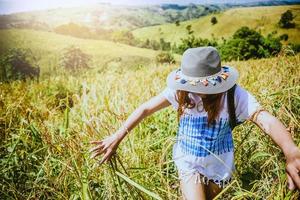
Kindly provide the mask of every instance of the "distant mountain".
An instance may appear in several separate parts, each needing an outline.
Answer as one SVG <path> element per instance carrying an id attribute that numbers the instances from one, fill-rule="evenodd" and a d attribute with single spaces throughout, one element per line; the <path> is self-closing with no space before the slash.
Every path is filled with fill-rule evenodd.
<path id="1" fill-rule="evenodd" d="M 207 5 L 205 6 L 192 4 L 185 6 L 171 4 L 148 6 L 121 6 L 105 4 L 97 4 L 99 5 L 76 8 L 64 8 L 40 11 L 25 12 L 0 16 L 0 28 L 9 28 L 14 27 L 23 28 L 27 28 L 31 26 L 35 29 L 51 30 L 58 26 L 69 23 L 74 23 L 86 26 L 92 29 L 102 28 L 103 29 L 133 29 L 142 27 L 192 19 L 207 15 L 213 12 L 217 12 L 227 8 L 230 6 L 221 6 Z"/>
<path id="2" fill-rule="evenodd" d="M 51 31 L 55 29 L 56 27 L 72 23 L 87 27 L 92 30 L 104 29 L 105 30 L 114 30 L 127 29 L 131 30 L 144 27 L 168 23 L 173 23 L 177 21 L 185 21 L 205 16 L 212 13 L 216 13 L 235 7 L 262 6 L 294 4 L 300 2 L 300 1 L 283 0 L 281 1 L 251 1 L 247 0 L 237 1 L 226 1 L 216 0 L 214 1 L 209 1 L 211 4 L 199 5 L 193 3 L 185 4 L 185 5 L 181 3 L 185 1 L 174 1 L 181 4 L 166 4 L 147 6 L 124 6 L 101 3 L 91 6 L 71 8 L 62 8 L 40 11 L 25 12 L 6 15 L 0 15 L 0 28 L 26 28 Z"/>
<path id="3" fill-rule="evenodd" d="M 251 5 L 266 4 L 271 5 L 278 4 L 282 5 L 283 4 L 293 4 L 300 3 L 300 0 L 259 0 L 237 0 L 239 1 L 233 0 L 211 0 L 209 1 L 193 0 L 188 1 L 184 0 L 176 0 L 171 2 L 174 4 L 183 5 L 187 5 L 191 3 L 196 4 L 219 4 L 227 4 L 238 5 L 253 4 Z M 152 4 L 163 4 L 167 1 L 161 0 L 155 0 L 157 1 L 152 1 Z M 210 3 L 207 3 L 208 2 Z"/>

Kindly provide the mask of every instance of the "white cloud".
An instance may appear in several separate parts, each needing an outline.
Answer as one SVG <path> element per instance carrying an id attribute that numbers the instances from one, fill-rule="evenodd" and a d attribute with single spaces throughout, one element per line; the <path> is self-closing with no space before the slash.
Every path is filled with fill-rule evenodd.
<path id="1" fill-rule="evenodd" d="M 48 9 L 62 7 L 75 7 L 93 4 L 94 4 L 100 1 L 94 0 L 53 0 L 49 1 L 45 0 L 0 0 L 0 13 L 7 13 L 18 12 L 36 10 Z"/>

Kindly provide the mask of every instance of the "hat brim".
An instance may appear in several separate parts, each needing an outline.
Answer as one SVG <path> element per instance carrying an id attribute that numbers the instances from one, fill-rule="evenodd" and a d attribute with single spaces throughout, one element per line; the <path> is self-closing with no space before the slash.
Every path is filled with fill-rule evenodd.
<path id="1" fill-rule="evenodd" d="M 215 94 L 224 92 L 230 89 L 236 82 L 239 76 L 239 75 L 238 71 L 233 67 L 227 66 L 225 66 L 229 68 L 229 72 L 226 72 L 230 75 L 224 80 L 223 78 L 220 83 L 219 81 L 214 85 L 210 83 L 206 86 L 202 83 L 198 82 L 193 85 L 188 82 L 184 83 L 184 84 L 179 82 L 175 80 L 177 70 L 172 71 L 168 76 L 167 79 L 167 86 L 172 89 L 177 90 L 182 90 L 196 93 L 209 94 Z"/>

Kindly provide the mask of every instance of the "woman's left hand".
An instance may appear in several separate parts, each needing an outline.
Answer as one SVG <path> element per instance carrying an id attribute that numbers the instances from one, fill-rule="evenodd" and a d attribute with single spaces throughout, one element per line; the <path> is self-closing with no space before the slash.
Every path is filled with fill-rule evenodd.
<path id="1" fill-rule="evenodd" d="M 288 187 L 290 190 L 294 190 L 296 188 L 300 189 L 300 149 L 296 146 L 290 150 L 288 154 L 284 155 L 286 156 L 286 168 L 288 183 Z"/>
<path id="2" fill-rule="evenodd" d="M 270 136 L 275 143 L 281 148 L 286 158 L 286 167 L 288 186 L 289 190 L 293 190 L 297 187 L 300 191 L 300 150 L 294 142 L 292 136 L 289 131 L 280 120 L 267 111 L 262 109 L 259 109 L 252 115 L 251 120 L 257 125 L 266 133 Z"/>

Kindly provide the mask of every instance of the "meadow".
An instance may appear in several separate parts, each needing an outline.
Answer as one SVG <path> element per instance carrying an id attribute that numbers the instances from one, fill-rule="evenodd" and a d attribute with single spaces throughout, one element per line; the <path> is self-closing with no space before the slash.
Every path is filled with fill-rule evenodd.
<path id="1" fill-rule="evenodd" d="M 292 6 L 279 6 L 257 7 L 249 7 L 235 8 L 214 14 L 212 14 L 196 19 L 180 22 L 178 27 L 175 23 L 170 23 L 166 24 L 135 29 L 132 32 L 135 37 L 142 40 L 151 39 L 158 40 L 162 38 L 169 42 L 180 42 L 180 39 L 185 37 L 187 34 L 186 26 L 191 25 L 191 30 L 193 30 L 196 37 L 206 38 L 210 39 L 214 37 L 220 40 L 222 37 L 226 39 L 232 36 L 237 29 L 243 26 L 247 26 L 260 32 L 265 36 L 273 31 L 277 31 L 278 36 L 285 33 L 289 35 L 289 42 L 296 43 L 300 42 L 299 34 L 300 10 L 300 5 L 294 5 Z M 280 29 L 277 24 L 280 18 L 281 14 L 287 10 L 291 10 L 295 17 L 294 21 L 298 25 L 293 29 Z M 217 19 L 218 23 L 214 25 L 211 24 L 211 19 L 214 15 Z"/>
<path id="2" fill-rule="evenodd" d="M 134 129 L 121 143 L 115 155 L 110 161 L 100 166 L 97 161 L 89 158 L 90 141 L 103 139 L 117 130 L 135 108 L 145 101 L 158 94 L 166 87 L 166 78 L 169 72 L 179 67 L 181 55 L 173 54 L 176 64 L 164 64 L 156 63 L 155 58 L 161 51 L 140 48 L 105 40 L 81 39 L 48 31 L 9 28 L 0 30 L 0 59 L 12 48 L 30 49 L 37 60 L 37 64 L 41 70 L 39 80 L 0 82 L 0 199 L 103 199 L 122 200 L 155 199 L 170 200 L 182 199 L 177 172 L 172 155 L 172 147 L 175 142 L 178 123 L 176 110 L 170 107 L 160 111 L 147 118 Z M 143 25 L 159 23 L 163 25 L 138 28 L 132 31 L 135 37 L 142 40 L 150 39 L 177 42 L 188 35 L 186 26 L 190 24 L 196 37 L 211 38 L 228 38 L 240 27 L 246 25 L 265 35 L 276 30 L 278 35 L 287 33 L 290 39 L 286 42 L 299 43 L 300 5 L 235 8 L 179 23 L 164 24 L 168 19 L 168 13 L 175 15 L 177 11 L 165 9 L 163 16 L 152 14 L 159 12 L 160 7 L 136 9 L 122 8 L 107 9 L 101 14 L 102 7 L 107 8 L 111 6 L 102 5 L 101 9 L 97 7 L 70 9 L 59 9 L 42 12 L 22 13 L 10 16 L 17 21 L 21 19 L 29 23 L 35 18 L 51 26 L 68 23 L 68 18 L 93 26 L 91 22 L 100 16 L 112 16 L 100 27 L 135 28 Z M 275 145 L 270 138 L 251 122 L 246 122 L 234 129 L 235 155 L 236 170 L 232 183 L 215 199 L 299 199 L 300 191 L 288 191 L 285 170 L 285 160 L 280 148 Z M 285 45 L 278 56 L 272 58 L 256 60 L 222 62 L 237 68 L 240 74 L 238 83 L 252 93 L 264 108 L 281 120 L 289 130 L 296 144 L 300 145 L 300 54 L 295 54 Z M 62 67 L 61 60 L 66 48 L 74 45 L 92 58 L 88 68 L 75 72 L 68 71 Z M 296 27 L 291 29 L 279 29 L 277 25 L 281 14 L 290 8 L 295 15 Z M 212 26 L 210 20 L 212 16 L 217 16 L 218 23 Z M 185 17 L 189 16 L 188 7 L 180 12 Z M 195 9 L 205 9 L 200 6 Z M 88 20 L 89 15 L 93 20 Z"/>
<path id="3" fill-rule="evenodd" d="M 156 56 L 156 51 L 134 47 L 118 43 L 102 40 L 96 40 L 82 39 L 56 34 L 52 32 L 30 30 L 28 29 L 4 29 L 0 31 L 0 51 L 3 55 L 8 49 L 17 48 L 29 48 L 38 59 L 38 64 L 41 69 L 43 75 L 53 73 L 53 71 L 59 70 L 57 66 L 59 66 L 59 59 L 65 48 L 73 45 L 81 49 L 92 57 L 93 61 L 90 65 L 91 67 L 101 71 L 104 67 L 115 68 L 125 66 L 129 63 L 136 63 L 136 65 L 130 65 L 133 67 L 139 64 L 146 64 L 151 62 Z"/>
<path id="4" fill-rule="evenodd" d="M 158 52 L 106 41 L 78 39 L 46 32 L 27 30 L 1 30 L 0 49 L 2 53 L 13 47 L 31 48 L 40 58 L 39 64 L 42 72 L 42 79 L 23 82 L 0 83 L 0 135 L 1 139 L 0 162 L 0 199 L 145 199 L 180 199 L 181 195 L 176 168 L 172 159 L 172 146 L 175 141 L 177 126 L 176 111 L 171 108 L 164 109 L 147 118 L 130 133 L 120 145 L 116 155 L 109 162 L 99 166 L 96 161 L 89 158 L 90 140 L 101 139 L 115 132 L 137 106 L 163 90 L 166 86 L 166 76 L 172 70 L 178 68 L 179 64 L 156 64 L 153 59 Z M 286 185 L 285 163 L 283 154 L 270 138 L 253 124 L 247 122 L 234 130 L 236 172 L 232 183 L 219 195 L 217 199 L 299 199 L 299 191 L 289 192 Z M 300 126 L 300 55 L 286 56 L 289 49 L 284 49 L 280 55 L 275 58 L 222 63 L 238 68 L 240 75 L 239 84 L 254 94 L 263 107 L 276 116 L 289 128 L 296 144 L 300 142 L 299 130 Z M 70 73 L 59 68 L 59 56 L 63 48 L 73 44 L 80 47 L 85 52 L 93 56 L 93 62 L 90 69 L 75 73 Z"/>

